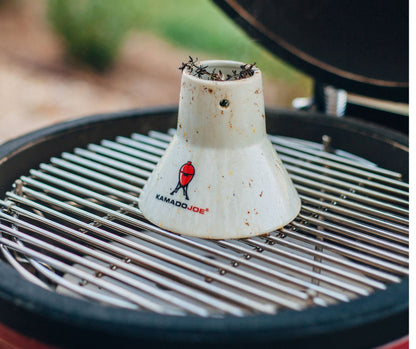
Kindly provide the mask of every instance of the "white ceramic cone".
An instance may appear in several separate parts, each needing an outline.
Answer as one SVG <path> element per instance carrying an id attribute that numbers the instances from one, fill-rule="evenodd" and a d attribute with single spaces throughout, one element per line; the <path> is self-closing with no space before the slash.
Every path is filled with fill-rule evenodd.
<path id="1" fill-rule="evenodd" d="M 216 81 L 201 79 L 184 70 L 181 85 L 177 131 L 170 144 L 145 186 L 139 200 L 139 207 L 146 218 L 155 224 L 168 230 L 186 235 L 211 239 L 241 238 L 268 233 L 285 225 L 296 217 L 300 209 L 300 199 L 284 167 L 266 134 L 264 104 L 261 71 L 255 68 L 253 76 L 243 79 L 231 81 Z M 204 61 L 201 65 L 208 66 L 207 70 L 219 69 L 225 74 L 231 74 L 232 70 L 239 70 L 243 63 L 228 61 Z"/>

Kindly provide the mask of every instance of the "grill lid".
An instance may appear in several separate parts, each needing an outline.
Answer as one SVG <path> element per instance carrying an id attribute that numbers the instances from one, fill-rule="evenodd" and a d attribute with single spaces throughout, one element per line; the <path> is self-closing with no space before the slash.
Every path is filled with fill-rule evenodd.
<path id="1" fill-rule="evenodd" d="M 313 77 L 319 82 L 330 84 L 348 91 L 371 97 L 400 102 L 408 102 L 409 29 L 408 0 L 375 2 L 371 1 L 324 1 L 282 0 L 278 1 L 268 0 L 261 1 L 243 0 L 214 0 L 229 16 L 251 36 L 272 52 Z"/>

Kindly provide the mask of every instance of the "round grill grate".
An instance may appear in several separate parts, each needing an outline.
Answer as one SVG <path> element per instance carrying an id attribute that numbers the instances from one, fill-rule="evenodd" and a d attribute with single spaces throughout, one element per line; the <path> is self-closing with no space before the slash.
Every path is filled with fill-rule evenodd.
<path id="1" fill-rule="evenodd" d="M 119 307 L 151 311 L 163 314 L 210 316 L 220 317 L 229 314 L 239 316 L 258 313 L 272 314 L 285 309 L 301 310 L 313 306 L 325 306 L 366 296 L 393 283 L 399 283 L 408 273 L 408 184 L 402 181 L 400 174 L 381 168 L 366 160 L 340 150 L 329 151 L 328 137 L 320 144 L 290 137 L 269 136 L 302 198 L 302 211 L 290 225 L 268 235 L 238 240 L 219 240 L 213 241 L 181 236 L 156 227 L 145 220 L 137 207 L 137 201 L 144 183 L 167 146 L 175 130 L 164 133 L 150 131 L 148 135 L 136 134 L 88 145 L 85 149 L 77 148 L 71 153 L 65 153 L 16 180 L 14 187 L 0 203 L 0 240 L 3 257 L 25 278 L 51 291 Z"/>

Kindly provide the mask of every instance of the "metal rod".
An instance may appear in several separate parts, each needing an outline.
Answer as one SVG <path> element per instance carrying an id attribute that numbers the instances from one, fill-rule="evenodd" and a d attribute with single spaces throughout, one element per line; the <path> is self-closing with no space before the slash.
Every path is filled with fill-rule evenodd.
<path id="1" fill-rule="evenodd" d="M 88 159 L 93 160 L 92 163 L 100 163 L 110 165 L 114 168 L 120 170 L 121 173 L 131 174 L 132 172 L 134 175 L 141 176 L 147 178 L 151 172 L 149 170 L 145 170 L 137 166 L 132 166 L 120 161 L 115 160 L 110 157 L 100 155 L 91 151 L 79 148 L 76 148 L 74 151 L 75 154 L 79 155 L 79 157 L 87 158 Z M 65 152 L 62 157 L 65 158 Z"/>
<path id="2" fill-rule="evenodd" d="M 95 152 L 102 155 L 109 156 L 109 157 L 120 161 L 120 160 L 129 164 L 137 166 L 143 169 L 146 169 L 151 171 L 155 168 L 155 164 L 141 159 L 118 152 L 102 146 L 93 144 L 89 144 L 88 147 L 89 150 Z"/>
<path id="3" fill-rule="evenodd" d="M 107 242 L 85 234 L 81 232 L 49 219 L 40 216 L 16 206 L 13 206 L 13 210 L 19 213 L 19 215 L 24 216 L 39 222 L 39 223 L 46 224 L 53 228 L 66 233 L 89 244 L 100 248 L 111 253 L 132 261 L 136 261 L 142 265 L 148 265 L 154 268 L 155 266 L 142 256 L 125 249 L 118 247 Z M 112 261 L 122 269 L 126 269 L 130 272 L 134 273 L 166 288 L 171 289 L 229 313 L 236 315 L 242 315 L 241 310 L 218 299 L 209 296 L 194 289 L 190 289 L 185 285 L 179 284 L 155 273 L 146 270 L 137 266 L 122 264 Z M 61 213 L 38 204 L 34 204 L 38 209 L 43 210 L 47 213 L 96 233 L 101 237 L 107 239 L 126 245 L 134 250 L 138 250 L 135 243 L 99 228 L 80 221 Z M 27 203 L 28 199 L 22 199 L 22 202 Z M 169 272 L 168 267 L 165 272 Z M 179 276 L 175 274 L 175 279 Z"/>
<path id="4" fill-rule="evenodd" d="M 371 179 L 388 184 L 389 186 L 393 186 L 401 187 L 408 190 L 408 184 L 404 182 L 374 173 L 366 170 L 358 169 L 355 167 L 343 164 L 330 160 L 321 158 L 315 155 L 310 155 L 295 150 L 279 146 L 274 144 L 274 148 L 278 151 L 279 155 L 285 154 L 290 156 L 296 158 L 313 163 L 318 164 L 323 167 L 327 167 L 341 171 L 344 173 L 350 173 L 354 176 L 358 178 Z"/>
<path id="5" fill-rule="evenodd" d="M 270 298 L 274 301 L 278 301 L 283 306 L 297 310 L 301 309 L 300 305 L 288 299 L 274 296 L 235 281 L 229 280 L 217 274 L 188 263 L 182 261 L 160 252 L 138 244 L 134 244 L 125 239 L 121 239 L 115 235 L 111 233 L 111 239 L 133 247 L 135 249 L 177 266 L 181 267 L 202 276 L 206 279 L 217 281 L 238 289 L 243 292 L 251 293 L 260 297 Z M 85 211 L 51 198 L 45 195 L 24 187 L 24 192 L 43 201 L 52 203 L 57 206 L 89 218 L 92 221 L 98 222 L 117 230 L 139 238 L 150 239 L 151 237 L 136 230 L 119 224 Z M 235 294 L 222 288 L 217 288 L 213 285 L 210 285 L 205 282 L 200 282 L 198 279 L 192 278 L 188 275 L 183 274 L 181 278 L 183 282 L 188 283 L 204 288 L 208 291 L 213 292 L 222 297 L 226 297 L 230 300 L 251 307 L 256 310 L 271 313 L 275 311 L 273 306 L 269 304 L 263 304 L 241 295 L 236 299 Z M 145 263 L 155 269 L 159 270 L 166 274 L 170 272 L 166 265 L 161 265 L 142 258 L 141 263 Z M 82 227 L 103 233 L 104 231 L 95 227 L 84 225 Z M 9 197 L 22 202 L 25 200 L 11 193 L 10 192 Z M 181 273 L 176 270 L 170 273 L 176 278 L 180 277 Z M 151 225 L 140 221 L 141 225 Z M 88 204 L 87 200 L 81 200 L 83 203 Z M 95 208 L 100 206 L 92 203 Z M 106 209 L 101 207 L 101 211 Z M 119 215 L 114 210 L 114 214 Z M 82 225 L 82 221 L 77 224 Z"/>
<path id="6" fill-rule="evenodd" d="M 27 280 L 45 289 L 50 290 L 50 287 L 45 283 L 38 278 L 32 273 L 30 272 L 26 269 L 18 262 L 15 259 L 8 250 L 7 247 L 0 243 L 0 247 L 2 251 L 3 255 L 10 264 L 12 266 L 19 272 L 19 274 Z"/>
<path id="7" fill-rule="evenodd" d="M 409 261 L 408 258 L 390 252 L 379 248 L 374 247 L 370 245 L 356 241 L 351 239 L 345 238 L 337 234 L 333 234 L 332 232 L 325 231 L 310 227 L 300 223 L 293 221 L 291 225 L 313 232 L 315 236 L 320 236 L 324 238 L 338 243 L 342 243 L 342 245 L 348 247 L 388 260 L 398 264 L 408 265 Z"/>
<path id="8" fill-rule="evenodd" d="M 117 150 L 119 152 L 129 154 L 129 156 L 133 156 L 140 159 L 145 160 L 146 160 L 155 164 L 159 161 L 160 157 L 160 156 L 151 155 L 151 154 L 144 152 L 136 150 L 130 147 L 124 146 L 115 142 L 106 140 L 102 140 L 104 141 L 101 141 L 101 145 L 105 147 L 113 150 Z"/>
<path id="9" fill-rule="evenodd" d="M 321 226 L 327 231 L 336 232 L 358 240 L 370 243 L 379 247 L 383 247 L 387 250 L 405 255 L 409 255 L 409 249 L 406 247 L 386 241 L 382 239 L 350 229 L 345 227 L 328 222 L 324 220 L 318 219 L 301 214 L 297 217 L 304 219 L 308 224 L 311 223 Z"/>
<path id="10" fill-rule="evenodd" d="M 156 137 L 151 137 L 152 131 L 150 131 L 148 136 L 142 134 L 134 133 L 131 135 L 131 139 L 132 139 L 139 142 L 148 144 L 154 146 L 155 146 L 161 149 L 166 149 L 166 143 L 168 143 L 171 141 L 171 137 L 164 134 L 163 135 L 167 136 L 168 141 L 160 140 L 156 139 Z"/>
<path id="11" fill-rule="evenodd" d="M 136 304 L 126 301 L 122 299 L 115 298 L 111 296 L 105 295 L 94 290 L 90 290 L 78 284 L 69 281 L 64 278 L 59 276 L 47 268 L 43 266 L 39 263 L 37 263 L 37 271 L 54 282 L 58 285 L 72 292 L 77 295 L 81 296 L 86 299 L 93 300 L 110 305 L 120 307 L 132 309 L 137 310 L 138 306 Z"/>
<path id="12" fill-rule="evenodd" d="M 121 171 L 113 167 L 106 166 L 112 162 L 106 157 L 106 165 L 100 164 L 99 162 L 86 159 L 80 156 L 68 153 L 63 153 L 61 161 L 66 160 L 89 168 L 95 171 L 109 175 L 123 180 L 132 183 L 142 186 L 147 181 L 142 178 L 136 175 L 141 175 L 142 177 L 147 178 L 150 172 L 140 169 L 136 167 L 133 172 L 135 175 L 130 174 L 125 171 Z M 57 158 L 51 158 L 51 163 L 56 165 L 67 164 L 64 162 L 59 162 Z"/>
<path id="13" fill-rule="evenodd" d="M 218 274 L 206 271 L 198 267 L 153 250 L 149 250 L 146 252 L 154 255 L 159 258 L 203 276 L 227 285 L 279 304 L 295 309 L 299 309 L 299 305 L 281 297 L 267 293 L 252 287 L 247 284 L 243 284 L 234 280 L 232 281 L 222 277 L 218 276 Z M 131 223 L 135 226 L 144 229 L 157 232 L 163 230 L 152 225 L 98 205 L 70 194 L 61 192 L 62 195 L 68 196 L 72 201 L 78 202 L 106 213 L 110 215 Z M 268 287 L 273 287 L 279 290 L 289 292 L 281 285 L 272 283 L 268 280 L 263 280 L 255 275 L 243 274 L 233 269 L 229 269 L 228 265 L 215 262 L 209 259 L 183 249 L 180 249 L 178 253 L 214 266 L 218 269 L 227 270 L 231 272 L 240 274 L 239 276 L 244 277 Z M 151 237 L 138 231 L 116 223 L 107 220 L 93 214 L 89 213 L 89 216 L 102 223 L 142 239 L 153 242 L 155 244 L 174 251 L 178 249 L 173 245 L 165 243 L 160 240 Z M 30 195 L 35 195 L 39 198 L 44 198 L 51 200 L 43 195 L 30 190 L 24 187 L 24 192 L 30 193 Z M 296 292 L 296 290 L 291 290 L 291 296 L 303 298 L 303 294 Z M 47 190 L 57 194 L 60 192 L 52 187 Z M 58 201 L 54 203 L 58 206 Z"/>
<path id="14" fill-rule="evenodd" d="M 341 258 L 322 251 L 318 251 L 314 248 L 309 248 L 300 244 L 295 240 L 296 236 L 293 236 L 294 242 L 288 241 L 288 238 L 282 238 L 280 232 L 278 236 L 274 236 L 270 235 L 264 238 L 268 244 L 275 244 L 275 243 L 312 256 L 318 256 L 322 259 L 347 268 L 378 280 L 397 283 L 401 281 L 399 277 L 384 272 L 366 265 L 356 263 L 346 258 Z M 371 279 L 366 278 L 364 282 L 370 282 L 372 287 L 383 289 L 387 287 L 382 283 L 372 283 Z M 280 231 L 286 237 L 287 230 L 283 229 Z"/>
<path id="15" fill-rule="evenodd" d="M 343 173 L 343 172 L 320 166 L 312 164 L 308 162 L 302 160 L 296 159 L 280 154 L 281 160 L 285 163 L 307 169 L 314 172 L 325 174 L 332 177 L 339 178 L 345 181 L 349 181 L 354 184 L 364 185 L 371 188 L 375 188 L 382 191 L 400 196 L 406 198 L 409 196 L 408 192 L 403 190 L 399 189 L 363 178 Z"/>
<path id="16" fill-rule="evenodd" d="M 367 263 L 367 264 L 386 270 L 384 271 L 392 272 L 396 273 L 400 275 L 408 275 L 408 269 L 403 267 L 369 255 L 365 254 L 361 252 L 350 249 L 331 243 L 325 241 L 321 241 L 314 238 L 310 238 L 306 235 L 304 233 L 316 234 L 323 233 L 319 230 L 315 229 L 305 226 L 301 224 L 298 224 L 291 229 L 286 229 L 285 227 L 282 231 L 289 236 L 294 237 L 302 241 L 308 242 L 312 244 L 318 244 L 327 249 L 358 261 Z M 297 230 L 302 231 L 298 234 Z"/>
<path id="17" fill-rule="evenodd" d="M 404 206 L 407 208 L 408 204 L 408 200 L 399 198 L 398 196 L 388 195 L 379 191 L 363 187 L 357 184 L 329 177 L 326 175 L 322 175 L 318 173 L 307 170 L 285 163 L 285 168 L 289 171 L 289 175 L 296 174 L 305 178 L 311 178 L 315 180 L 318 180 L 323 183 L 327 183 L 335 186 L 336 187 L 345 188 L 352 193 L 357 193 L 389 202 L 393 202 Z"/>
<path id="18" fill-rule="evenodd" d="M 116 206 L 121 206 L 127 210 L 131 209 L 131 206 L 125 204 L 120 200 L 122 199 L 130 203 L 134 203 L 138 201 L 138 197 L 119 190 L 109 186 L 105 185 L 86 179 L 85 178 L 49 165 L 44 164 L 40 164 L 41 169 L 48 172 L 43 172 L 35 170 L 30 170 L 31 175 L 37 178 L 73 190 L 82 190 L 82 186 L 76 185 L 67 181 L 68 180 L 78 183 L 90 188 L 100 191 L 117 198 L 117 200 L 111 199 L 108 196 L 100 195 L 95 191 L 90 190 L 83 188 L 83 189 L 89 191 L 84 191 L 85 195 L 92 197 L 95 195 L 104 201 L 107 200 L 111 201 Z M 50 173 L 57 175 L 66 180 L 60 179 L 49 174 Z M 31 179 L 25 176 L 25 180 L 28 184 Z"/>
<path id="19" fill-rule="evenodd" d="M 118 200 L 113 199 L 108 196 L 100 194 L 96 192 L 62 180 L 44 173 L 35 170 L 31 170 L 30 173 L 34 176 L 38 178 L 69 190 L 76 193 L 84 195 L 88 197 L 96 199 L 102 202 L 124 210 L 128 212 L 135 213 L 137 212 L 137 207 L 131 206 L 137 202 L 137 197 L 132 197 L 130 204 L 126 204 Z M 40 181 L 27 177 L 22 177 L 25 183 L 35 186 L 42 189 L 51 188 Z M 108 188 L 103 188 L 99 188 L 105 190 Z M 108 190 L 112 192 L 110 187 Z"/>
<path id="20" fill-rule="evenodd" d="M 409 246 L 409 239 L 408 235 L 402 235 L 386 230 L 381 229 L 377 227 L 373 226 L 354 220 L 347 218 L 343 216 L 331 213 L 329 211 L 325 211 L 306 205 L 302 205 L 302 211 L 306 211 L 310 213 L 313 217 L 318 216 L 322 216 L 327 220 L 343 224 L 351 228 L 355 228 L 359 231 L 364 231 L 380 237 L 398 242 Z"/>
<path id="21" fill-rule="evenodd" d="M 143 143 L 136 141 L 133 139 L 119 136 L 116 139 L 117 142 L 134 148 L 137 149 L 146 151 L 155 155 L 161 156 L 165 153 L 164 149 L 159 149 L 161 148 L 152 145 Z"/>
<path id="22" fill-rule="evenodd" d="M 113 271 L 101 266 L 101 269 L 97 268 L 98 264 L 81 257 L 82 263 L 78 260 L 76 262 L 94 271 L 100 271 L 104 275 L 109 276 L 119 281 L 129 285 L 152 296 L 178 306 L 186 310 L 191 313 L 201 316 L 208 316 L 208 312 L 203 308 L 183 300 L 170 293 L 161 291 L 138 280 Z M 85 255 L 90 256 L 103 261 L 109 265 L 113 265 L 133 273 L 138 269 L 133 267 L 125 262 L 111 256 L 90 248 L 41 228 L 18 220 L 10 220 L 19 226 L 42 235 L 57 242 L 61 243 Z M 55 245 L 51 245 L 43 241 L 23 233 L 16 231 L 12 234 L 22 240 L 27 241 L 43 249 L 47 249 L 51 252 L 58 255 L 64 255 L 61 249 L 53 250 Z M 137 276 L 149 275 L 142 268 Z M 85 234 L 78 233 L 78 237 L 85 239 Z M 158 277 L 157 282 L 161 281 L 162 278 Z M 164 286 L 168 287 L 166 282 Z M 155 277 L 153 274 L 153 281 Z"/>
<path id="23" fill-rule="evenodd" d="M 240 272 L 240 271 L 226 264 L 220 263 L 183 249 L 179 249 L 171 245 L 137 232 L 124 227 L 122 229 L 126 231 L 128 229 L 130 234 L 149 241 L 155 244 L 174 251 L 178 253 L 203 263 L 217 268 L 261 284 L 264 286 L 274 288 L 277 290 L 285 292 L 295 297 L 306 299 L 308 295 L 296 291 L 296 290 L 286 288 L 280 284 L 274 283 L 269 280 L 263 279 L 255 275 Z M 43 186 L 47 191 L 59 195 L 70 198 L 72 200 L 86 205 L 101 210 L 112 216 L 127 220 L 134 224 L 135 226 L 146 225 L 146 229 L 157 232 L 162 230 L 140 221 L 100 206 L 96 204 L 93 204 L 85 200 L 70 194 L 62 192 L 52 187 L 47 186 Z M 281 297 L 274 296 L 263 292 L 259 290 L 252 289 L 252 287 L 247 285 L 244 287 L 235 281 L 231 284 L 224 278 L 220 278 L 221 282 L 228 284 L 230 286 L 234 286 L 238 285 L 246 291 L 251 291 L 251 293 L 277 303 L 282 302 Z M 164 256 L 165 261 L 168 257 L 174 264 L 183 266 L 182 262 L 178 260 L 172 260 L 170 257 Z M 196 272 L 203 273 L 196 268 L 185 264 L 186 269 L 192 269 Z M 28 189 L 24 189 L 25 192 L 29 192 L 32 196 L 34 193 Z M 217 275 L 209 275 L 210 278 L 217 279 Z M 101 217 L 95 217 L 94 220 L 99 221 Z M 104 220 L 102 224 L 107 224 Z M 158 258 L 162 258 L 159 254 Z M 118 225 L 119 230 L 121 226 Z"/>
<path id="24" fill-rule="evenodd" d="M 301 274 L 310 278 L 315 278 L 339 288 L 361 295 L 368 295 L 368 291 L 363 288 L 357 287 L 349 283 L 342 282 L 340 279 L 336 279 L 316 273 L 310 270 L 279 260 L 279 266 L 291 271 Z M 302 262 L 308 265 L 314 264 L 313 261 L 309 261 L 299 256 L 279 250 L 274 251 L 267 245 L 249 238 L 244 241 L 253 246 L 253 245 L 258 249 L 259 247 L 264 250 L 272 251 L 279 255 L 292 259 L 293 261 Z M 245 248 L 224 240 L 222 240 L 217 242 L 222 246 L 237 250 L 243 253 L 248 253 L 252 256 L 269 262 L 276 263 L 276 259 L 268 258 L 262 254 L 255 251 L 251 251 Z M 322 289 L 316 287 L 320 287 L 309 282 L 309 288 L 317 290 Z M 328 266 L 326 269 L 330 269 L 335 270 L 335 269 Z M 344 301 L 346 301 L 344 296 Z"/>
<path id="25" fill-rule="evenodd" d="M 365 205 L 328 194 L 322 192 L 318 192 L 309 188 L 299 185 L 295 185 L 296 189 L 300 192 L 307 195 L 321 199 L 325 199 L 329 201 L 334 205 L 340 205 L 356 210 L 356 211 L 368 213 L 374 216 L 382 217 L 386 220 L 392 221 L 400 223 L 404 225 L 408 225 L 408 219 L 388 212 L 383 210 L 379 210 Z"/>
<path id="26" fill-rule="evenodd" d="M 318 266 L 322 270 L 332 273 L 340 277 L 355 281 L 371 287 L 384 288 L 380 282 L 374 282 L 370 279 L 356 273 L 352 273 L 344 269 L 342 269 L 307 258 L 295 254 L 291 252 L 286 251 L 267 244 L 263 242 L 251 238 L 246 240 L 248 244 L 256 246 L 273 253 L 290 259 L 297 262 L 302 263 L 311 267 Z M 333 285 L 350 291 L 359 294 L 368 295 L 368 290 L 361 288 L 355 286 L 351 288 L 351 284 L 345 283 L 332 283 L 332 279 L 318 273 L 318 276 L 309 274 L 304 274 L 309 277 L 315 278 Z M 320 255 L 318 253 L 314 255 Z M 300 273 L 303 273 L 301 269 Z"/>
<path id="27" fill-rule="evenodd" d="M 351 192 L 351 190 L 343 190 L 337 187 L 331 186 L 318 181 L 312 180 L 296 175 L 292 173 L 290 176 L 293 182 L 297 184 L 301 184 L 304 186 L 308 186 L 317 190 L 324 190 L 327 192 L 331 192 L 336 194 L 340 197 L 344 199 L 352 199 L 361 203 L 365 203 L 374 206 L 382 208 L 385 210 L 392 211 L 400 214 L 404 216 L 408 216 L 409 214 L 408 208 L 405 208 L 390 204 L 380 200 L 376 200 L 370 197 Z"/>
<path id="28" fill-rule="evenodd" d="M 163 314 L 167 313 L 165 308 L 161 304 L 153 302 L 136 294 L 116 285 L 112 284 L 66 264 L 58 260 L 24 246 L 19 246 L 18 244 L 4 238 L 0 238 L 0 243 L 1 243 L 16 251 L 24 253 L 31 257 L 42 261 L 53 267 L 62 271 L 82 278 L 93 284 L 130 301 L 136 304 L 142 308 Z M 59 249 L 55 246 L 52 246 L 52 250 L 56 253 L 61 252 L 64 257 L 77 262 L 83 262 L 81 258 L 64 250 Z M 48 244 L 44 242 L 42 248 L 49 248 Z M 101 266 L 93 264 L 100 270 Z M 106 270 L 107 274 L 110 270 Z"/>
<path id="29" fill-rule="evenodd" d="M 140 193 L 141 189 L 134 185 L 116 179 L 100 173 L 99 172 L 90 170 L 85 168 L 62 160 L 63 161 L 59 161 L 59 165 L 71 170 L 75 172 L 94 179 L 111 185 L 125 190 L 131 192 L 136 193 Z"/>
<path id="30" fill-rule="evenodd" d="M 329 203 L 300 194 L 299 196 L 303 202 L 315 205 L 320 208 L 324 207 L 332 211 L 346 215 L 348 217 L 353 217 L 364 221 L 369 222 L 375 225 L 405 234 L 408 234 L 408 227 L 401 225 L 396 224 L 385 220 L 364 214 L 358 211 L 352 210 L 347 209 L 339 206 L 332 203 Z"/>
<path id="31" fill-rule="evenodd" d="M 334 154 L 316 149 L 311 147 L 309 142 L 307 146 L 301 146 L 296 140 L 285 138 L 287 137 L 269 135 L 269 138 L 273 143 L 281 145 L 289 148 L 293 148 L 300 151 L 304 153 L 311 154 L 322 158 L 331 160 L 349 165 L 354 167 L 361 168 L 373 172 L 399 179 L 403 176 L 400 173 L 393 171 L 385 169 L 364 163 L 356 161 Z"/>

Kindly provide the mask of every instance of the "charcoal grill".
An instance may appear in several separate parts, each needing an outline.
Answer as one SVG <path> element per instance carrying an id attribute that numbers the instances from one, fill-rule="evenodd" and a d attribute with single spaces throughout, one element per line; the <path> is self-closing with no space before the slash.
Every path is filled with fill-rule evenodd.
<path id="1" fill-rule="evenodd" d="M 1 266 L 2 311 L 1 320 L 31 335 L 53 343 L 71 345 L 86 344 L 97 341 L 134 344 L 138 342 L 205 344 L 219 343 L 237 345 L 249 341 L 333 346 L 341 337 L 346 347 L 356 342 L 375 345 L 406 335 L 408 257 L 406 136 L 348 119 L 341 120 L 317 114 L 269 110 L 269 135 L 277 128 L 280 135 L 270 137 L 291 175 L 303 200 L 302 212 L 292 224 L 270 235 L 238 241 L 208 241 L 179 236 L 151 225 L 142 218 L 137 207 L 137 199 L 142 185 L 170 139 L 176 116 L 175 109 L 138 111 L 91 117 L 42 130 L 3 145 L 1 218 L 3 262 Z M 322 135 L 332 135 L 332 145 L 320 143 Z M 32 154 L 41 151 L 44 159 L 33 159 Z M 389 327 L 388 333 L 378 331 L 381 325 Z M 50 146 L 60 141 L 59 151 Z M 373 152 L 375 145 L 381 152 Z"/>
<path id="2" fill-rule="evenodd" d="M 66 347 L 109 346 L 131 347 L 144 346 L 202 347 L 223 346 L 232 347 L 268 345 L 275 347 L 342 348 L 362 348 L 375 347 L 406 336 L 408 331 L 408 137 L 403 133 L 348 117 L 336 118 L 317 113 L 274 109 L 266 109 L 268 132 L 302 199 L 302 211 L 292 223 L 271 234 L 242 240 L 222 240 L 210 241 L 177 235 L 150 224 L 142 216 L 136 204 L 142 187 L 175 132 L 177 109 L 169 107 L 92 116 L 42 129 L 0 146 L 0 324 L 45 343 Z M 394 96 L 398 95 L 403 86 L 396 85 Z M 225 8 L 236 3 L 228 0 Z"/>

